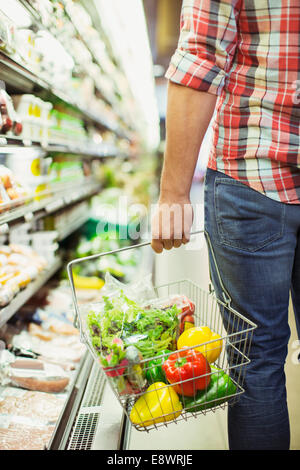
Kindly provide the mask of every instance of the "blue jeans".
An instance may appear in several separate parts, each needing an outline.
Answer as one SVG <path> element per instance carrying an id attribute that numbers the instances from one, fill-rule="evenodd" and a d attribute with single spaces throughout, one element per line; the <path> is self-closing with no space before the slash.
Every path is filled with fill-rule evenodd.
<path id="1" fill-rule="evenodd" d="M 241 395 L 239 400 L 228 409 L 228 436 L 230 449 L 256 450 L 260 449 L 277 450 L 289 449 L 290 441 L 290 434 L 284 369 L 290 332 L 288 321 L 289 294 L 291 292 L 296 321 L 298 337 L 300 332 L 300 205 L 289 205 L 272 200 L 254 190 L 222 173 L 208 169 L 205 184 L 205 228 L 210 238 L 223 283 L 232 300 L 231 306 L 258 325 L 254 331 L 251 350 L 249 355 L 251 362 L 247 366 L 244 384 L 245 393 Z M 220 284 L 210 255 L 211 276 L 217 296 L 221 296 Z"/>

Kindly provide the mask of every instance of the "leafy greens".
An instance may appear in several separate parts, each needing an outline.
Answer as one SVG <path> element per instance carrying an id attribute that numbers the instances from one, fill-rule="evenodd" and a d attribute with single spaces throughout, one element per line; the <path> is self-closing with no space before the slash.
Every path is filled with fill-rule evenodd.
<path id="1" fill-rule="evenodd" d="M 106 365 L 105 357 L 111 354 L 113 359 L 113 363 L 119 363 L 125 356 L 125 351 L 127 347 L 134 345 L 141 353 L 144 359 L 151 358 L 156 354 L 166 349 L 172 349 L 175 344 L 178 325 L 179 321 L 178 316 L 181 311 L 176 305 L 165 309 L 151 308 L 144 308 L 135 301 L 129 298 L 121 291 L 117 296 L 110 298 L 103 296 L 104 305 L 102 310 L 97 312 L 91 309 L 87 317 L 87 322 L 93 346 L 101 358 L 103 365 Z M 116 343 L 116 339 L 121 340 L 122 347 Z"/>

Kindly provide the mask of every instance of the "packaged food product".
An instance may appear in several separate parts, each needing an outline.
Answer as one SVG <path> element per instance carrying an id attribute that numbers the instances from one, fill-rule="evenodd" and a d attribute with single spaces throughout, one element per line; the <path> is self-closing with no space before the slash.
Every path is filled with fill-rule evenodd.
<path id="1" fill-rule="evenodd" d="M 0 245 L 0 254 L 2 254 L 6 256 L 7 256 L 11 253 L 11 249 L 9 245 Z"/>
<path id="2" fill-rule="evenodd" d="M 13 122 L 11 116 L 10 116 L 8 111 L 7 94 L 4 89 L 0 89 L 0 109 L 2 120 L 1 134 L 5 134 L 13 128 Z"/>
<path id="3" fill-rule="evenodd" d="M 68 324 L 68 323 L 57 320 L 50 320 L 48 326 L 49 331 L 54 333 L 56 334 L 68 336 L 75 336 L 79 335 L 79 331 L 72 325 Z"/>
<path id="4" fill-rule="evenodd" d="M 10 131 L 17 136 L 21 135 L 22 131 L 22 124 L 20 119 L 14 108 L 13 102 L 11 98 L 6 91 L 2 88 L 0 88 L 0 109 L 2 121 L 1 133 L 5 134 Z"/>
<path id="5" fill-rule="evenodd" d="M 89 305 L 85 320 L 91 348 L 94 350 L 107 375 L 112 378 L 119 394 L 138 393 L 147 385 L 145 371 L 140 362 L 144 359 L 148 359 L 167 349 L 175 350 L 179 322 L 178 317 L 180 311 L 175 303 L 163 309 L 151 306 L 151 302 L 147 301 L 147 309 L 143 305 L 143 300 L 148 298 L 141 295 L 152 290 L 144 281 L 140 282 L 140 292 L 137 284 L 126 286 L 114 280 L 107 273 L 106 278 L 105 293 L 110 295 L 102 295 L 103 303 Z M 136 300 L 141 292 L 140 303 Z M 131 291 L 132 297 L 128 296 Z"/>
<path id="6" fill-rule="evenodd" d="M 16 417 L 13 415 L 8 415 L 0 415 L 0 450 L 44 450 L 48 444 L 54 431 L 55 427 L 54 425 L 50 425 L 37 422 L 29 418 Z"/>
<path id="7" fill-rule="evenodd" d="M 11 38 L 9 25 L 9 21 L 5 14 L 4 13 L 0 11 L 0 49 L 7 50 L 10 48 L 11 44 Z"/>
<path id="8" fill-rule="evenodd" d="M 4 414 L 29 418 L 36 420 L 40 420 L 42 423 L 55 424 L 58 418 L 64 403 L 64 397 L 44 392 L 23 390 L 15 387 L 5 386 L 0 391 L 0 415 Z"/>
<path id="9" fill-rule="evenodd" d="M 3 286 L 0 290 L 0 307 L 4 307 L 9 304 L 14 297 L 16 293 L 15 291 L 16 290 L 11 287 L 9 287 L 5 286 L 3 289 Z M 1 315 L 0 313 L 0 317 L 1 319 Z"/>
<path id="10" fill-rule="evenodd" d="M 18 54 L 27 67 L 28 65 L 33 73 L 38 73 L 40 68 L 41 56 L 39 52 L 36 47 L 36 39 L 39 35 L 30 29 L 20 27 L 15 30 L 15 46 L 18 52 Z"/>
<path id="11" fill-rule="evenodd" d="M 69 377 L 66 373 L 60 366 L 47 363 L 37 359 L 17 357 L 7 351 L 2 352 L 0 359 L 0 382 L 3 386 L 8 384 L 20 387 L 28 390 L 45 392 L 50 393 L 58 393 L 63 391 L 67 386 L 69 382 Z"/>
<path id="12" fill-rule="evenodd" d="M 80 361 L 86 350 L 85 346 L 80 342 L 78 336 L 59 336 L 57 335 L 50 340 L 45 340 L 26 331 L 22 331 L 20 334 L 15 336 L 12 341 L 12 346 L 26 349 L 33 351 L 38 355 L 40 359 L 46 362 L 56 363 L 63 366 L 62 364 L 72 368 Z M 40 329 L 38 334 L 41 333 Z"/>
<path id="13" fill-rule="evenodd" d="M 37 325 L 34 323 L 30 323 L 28 327 L 28 330 L 30 334 L 44 341 L 51 341 L 55 336 L 54 334 L 48 331 L 44 330 L 41 326 Z"/>
<path id="14" fill-rule="evenodd" d="M 40 272 L 46 267 L 47 263 L 45 259 L 34 252 L 31 248 L 16 244 L 12 244 L 9 246 L 0 246 L 0 306 L 3 307 L 7 305 L 19 291 L 19 290 L 24 288 L 37 277 Z"/>
<path id="15" fill-rule="evenodd" d="M 195 304 L 189 299 L 184 295 L 172 295 L 170 296 L 162 299 L 158 299 L 151 302 L 150 307 L 155 306 L 162 309 L 166 309 L 175 304 L 180 310 L 181 315 L 187 314 L 193 314 L 195 310 Z M 147 308 L 147 305 L 144 307 Z"/>
<path id="16" fill-rule="evenodd" d="M 7 204 L 13 202 L 11 201 L 17 202 L 18 199 L 22 200 L 28 193 L 25 187 L 22 186 L 19 182 L 14 176 L 11 170 L 4 166 L 5 165 L 0 165 L 0 199 L 2 204 Z"/>

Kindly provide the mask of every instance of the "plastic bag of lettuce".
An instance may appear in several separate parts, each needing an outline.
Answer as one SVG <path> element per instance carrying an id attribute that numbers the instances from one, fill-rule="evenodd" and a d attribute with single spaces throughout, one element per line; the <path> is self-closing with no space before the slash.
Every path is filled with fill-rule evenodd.
<path id="1" fill-rule="evenodd" d="M 176 346 L 176 340 L 178 329 L 180 311 L 176 305 L 163 309 L 158 308 L 154 305 L 157 298 L 151 282 L 151 276 L 145 277 L 133 284 L 125 285 L 115 279 L 107 272 L 101 303 L 90 305 L 86 315 L 86 326 L 90 346 L 103 367 L 106 374 L 111 380 L 120 395 L 140 393 L 146 386 L 144 360 L 152 358 L 157 354 L 166 350 L 174 350 Z M 153 298 L 153 306 L 150 304 Z"/>

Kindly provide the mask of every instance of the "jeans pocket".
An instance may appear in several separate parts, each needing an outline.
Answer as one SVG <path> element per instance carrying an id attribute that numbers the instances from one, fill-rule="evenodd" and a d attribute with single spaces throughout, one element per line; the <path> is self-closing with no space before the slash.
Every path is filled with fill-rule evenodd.
<path id="1" fill-rule="evenodd" d="M 220 243 L 231 247 L 250 252 L 256 251 L 266 246 L 272 242 L 282 237 L 284 228 L 285 204 L 273 200 L 249 187 L 245 184 L 231 178 L 216 177 L 215 180 L 214 192 L 215 190 L 215 210 L 217 227 Z"/>

